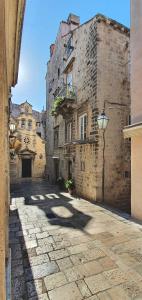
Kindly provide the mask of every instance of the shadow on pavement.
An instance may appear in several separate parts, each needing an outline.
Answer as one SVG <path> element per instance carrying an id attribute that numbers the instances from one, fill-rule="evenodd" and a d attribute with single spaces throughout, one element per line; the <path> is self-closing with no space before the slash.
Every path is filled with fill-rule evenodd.
<path id="1" fill-rule="evenodd" d="M 63 195 L 57 186 L 51 185 L 45 180 L 40 180 L 38 179 L 33 181 L 23 181 L 16 184 L 11 185 L 11 197 L 24 197 L 26 205 L 38 206 L 42 210 L 43 210 L 47 217 L 49 224 L 53 225 L 57 225 L 65 227 L 75 228 L 84 231 L 85 227 L 92 218 L 88 215 L 80 211 L 72 205 L 72 197 L 68 197 Z M 59 214 L 55 211 L 60 207 L 65 208 L 69 213 L 69 217 L 64 217 L 64 214 Z"/>
<path id="2" fill-rule="evenodd" d="M 9 234 L 11 253 L 11 266 L 12 270 L 11 274 L 12 278 L 11 277 L 12 289 L 12 300 L 17 300 L 21 299 L 26 300 L 33 296 L 35 300 L 37 299 L 38 300 L 38 297 L 36 289 L 34 282 L 32 271 L 30 264 L 29 258 L 28 251 L 33 251 L 36 249 L 32 249 L 28 250 L 26 247 L 23 231 L 17 209 L 10 211 L 10 217 Z M 25 283 L 29 280 L 30 278 L 30 283 Z M 30 290 L 30 295 L 28 295 L 28 290 Z"/>
<path id="3" fill-rule="evenodd" d="M 47 217 L 49 224 L 54 225 L 52 226 L 57 225 L 65 227 L 78 229 L 82 231 L 84 231 L 84 229 L 88 223 L 92 218 L 88 215 L 80 211 L 72 205 L 71 201 L 74 199 L 56 193 L 54 198 L 54 194 L 50 194 L 53 195 L 51 199 L 47 198 L 46 200 L 40 200 L 39 201 L 38 196 L 31 196 L 26 197 L 25 202 L 26 205 L 38 206 L 41 210 L 43 210 Z M 69 216 L 64 217 L 64 213 L 61 214 L 60 211 L 63 208 L 67 211 Z M 45 197 L 44 194 L 42 197 L 46 198 Z M 34 197 L 37 200 L 33 200 Z"/>

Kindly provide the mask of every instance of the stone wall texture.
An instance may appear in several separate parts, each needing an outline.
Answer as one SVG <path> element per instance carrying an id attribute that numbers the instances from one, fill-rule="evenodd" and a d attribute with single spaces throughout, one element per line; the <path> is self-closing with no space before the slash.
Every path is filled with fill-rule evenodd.
<path id="1" fill-rule="evenodd" d="M 129 30 L 122 25 L 101 15 L 97 16 L 65 35 L 62 35 L 62 28 L 65 23 L 61 23 L 59 31 L 56 39 L 54 51 L 48 63 L 46 79 L 47 91 L 47 145 L 48 149 L 47 154 L 47 176 L 51 182 L 55 182 L 58 176 L 68 179 L 70 172 L 74 180 L 77 194 L 93 201 L 100 202 L 104 201 L 112 205 L 126 210 L 130 209 L 130 144 L 129 140 L 124 140 L 122 131 L 124 126 L 128 124 L 130 112 L 130 98 L 129 65 Z M 67 77 L 70 72 L 72 73 L 72 84 L 76 87 L 77 93 L 77 99 L 74 107 L 67 116 L 60 114 L 53 116 L 50 113 L 57 93 L 61 88 Z M 104 110 L 109 119 L 108 127 L 104 133 L 98 129 L 97 120 L 98 115 Z M 79 119 L 82 114 L 87 114 L 87 122 L 86 139 L 82 141 L 79 135 Z M 65 137 L 66 124 L 70 121 L 72 125 L 72 138 L 71 142 L 67 143 Z M 68 58 L 66 58 L 66 46 L 71 35 L 73 50 Z M 58 147 L 54 148 L 54 134 L 56 127 L 59 130 Z M 58 69 L 60 69 L 60 76 L 58 76 Z"/>
<path id="2" fill-rule="evenodd" d="M 13 182 L 22 177 L 22 160 L 28 158 L 26 159 L 31 159 L 32 163 L 31 170 L 31 177 L 34 178 L 39 177 L 43 177 L 45 173 L 46 158 L 45 155 L 45 140 L 37 134 L 38 127 L 37 126 L 37 122 L 41 121 L 35 117 L 35 113 L 32 112 L 32 106 L 26 102 L 25 102 L 20 106 L 22 110 L 23 108 L 23 112 L 18 114 L 15 118 L 11 117 L 11 122 L 13 123 L 14 122 L 16 126 L 16 141 L 19 141 L 21 144 L 14 158 L 10 160 L 10 176 L 11 182 Z M 32 125 L 30 129 L 28 127 L 28 121 L 30 120 Z M 25 126 L 23 129 L 22 126 L 22 120 L 25 120 Z M 27 108 L 28 106 L 28 113 L 24 112 L 26 106 Z M 13 111 L 12 110 L 11 115 L 12 116 L 13 115 Z"/>

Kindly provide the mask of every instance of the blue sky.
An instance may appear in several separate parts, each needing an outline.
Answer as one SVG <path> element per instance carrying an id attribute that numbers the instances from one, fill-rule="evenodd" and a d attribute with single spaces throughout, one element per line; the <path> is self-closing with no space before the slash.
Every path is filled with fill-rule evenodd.
<path id="1" fill-rule="evenodd" d="M 120 22 L 129 27 L 130 25 L 130 0 L 121 0 L 117 1 L 111 0 L 60 0 L 27 0 L 22 39 L 22 43 L 20 61 L 18 84 L 12 91 L 13 96 L 12 101 L 16 103 L 20 103 L 27 100 L 32 104 L 35 109 L 40 110 L 46 106 L 46 96 L 45 83 L 46 65 L 49 58 L 49 45 L 54 42 L 58 29 L 59 24 L 61 20 L 66 20 L 70 12 L 80 16 L 81 23 L 83 23 L 98 13 L 101 13 Z"/>

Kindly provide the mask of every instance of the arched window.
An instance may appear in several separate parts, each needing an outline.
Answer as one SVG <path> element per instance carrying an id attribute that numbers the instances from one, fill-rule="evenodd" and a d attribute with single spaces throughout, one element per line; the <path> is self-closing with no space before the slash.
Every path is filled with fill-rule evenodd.
<path id="1" fill-rule="evenodd" d="M 32 120 L 28 120 L 28 129 L 31 130 L 32 128 Z"/>
<path id="2" fill-rule="evenodd" d="M 21 122 L 21 128 L 23 128 L 24 130 L 25 126 L 25 119 L 22 119 Z"/>

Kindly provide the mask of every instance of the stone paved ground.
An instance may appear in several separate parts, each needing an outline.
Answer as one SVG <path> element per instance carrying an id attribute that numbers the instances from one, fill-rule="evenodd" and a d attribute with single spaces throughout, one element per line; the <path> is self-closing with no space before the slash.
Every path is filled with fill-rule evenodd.
<path id="1" fill-rule="evenodd" d="M 66 193 L 59 193 L 56 187 L 51 186 L 44 181 L 38 180 L 34 182 L 28 182 L 12 186 L 12 194 L 10 217 L 10 243 L 12 255 L 12 291 L 14 300 L 48 300 L 79 300 L 83 299 L 94 300 L 98 299 L 102 300 L 115 299 L 113 300 L 142 299 L 142 226 L 135 223 L 130 219 L 99 206 L 93 204 L 81 199 L 76 199 L 70 196 Z"/>

